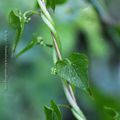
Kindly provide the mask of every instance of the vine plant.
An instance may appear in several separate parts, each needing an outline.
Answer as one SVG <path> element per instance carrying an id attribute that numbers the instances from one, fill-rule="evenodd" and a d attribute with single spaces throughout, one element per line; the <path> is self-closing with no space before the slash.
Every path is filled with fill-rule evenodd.
<path id="1" fill-rule="evenodd" d="M 53 70 L 52 68 L 54 74 L 59 76 L 61 79 L 63 86 L 64 92 L 69 103 L 70 107 L 69 107 L 71 110 L 75 118 L 79 120 L 86 120 L 86 118 L 85 116 L 78 105 L 76 100 L 72 86 L 78 87 L 88 93 L 90 93 L 90 90 L 88 82 L 88 59 L 86 55 L 81 53 L 74 53 L 70 55 L 71 56 L 67 58 L 63 58 L 62 53 L 62 48 L 60 39 L 56 29 L 55 24 L 52 18 L 47 9 L 47 6 L 50 6 L 54 10 L 57 3 L 55 0 L 37 0 L 38 4 L 40 8 L 40 12 L 38 11 L 34 11 L 30 10 L 23 13 L 21 11 L 17 10 L 11 11 L 9 17 L 9 22 L 12 27 L 16 30 L 16 37 L 15 41 L 13 45 L 13 56 L 19 57 L 22 54 L 34 46 L 40 44 L 44 46 L 52 47 L 53 49 L 53 57 L 54 65 Z M 35 37 L 28 43 L 26 47 L 17 54 L 15 55 L 16 48 L 19 42 L 22 35 L 25 24 L 30 21 L 31 16 L 35 14 L 40 15 L 45 24 L 47 25 L 50 31 L 52 37 L 53 43 L 53 45 L 50 45 L 44 42 L 42 37 Z M 54 101 L 51 101 L 51 107 L 49 107 L 45 106 L 44 109 L 46 116 L 46 120 L 62 120 L 61 114 L 58 106 L 56 105 Z"/>

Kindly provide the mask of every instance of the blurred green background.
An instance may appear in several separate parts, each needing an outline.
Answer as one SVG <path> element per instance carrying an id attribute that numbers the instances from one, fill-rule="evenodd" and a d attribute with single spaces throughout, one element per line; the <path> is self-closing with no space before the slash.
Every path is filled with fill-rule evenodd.
<path id="1" fill-rule="evenodd" d="M 75 92 L 79 106 L 80 106 L 86 116 L 88 120 L 120 120 L 113 116 L 117 115 L 111 110 L 106 110 L 105 107 L 113 108 L 115 110 L 120 114 L 120 11 L 120 0 L 68 0 L 63 4 L 57 6 L 54 13 L 50 8 L 50 12 L 55 21 L 58 32 L 61 39 L 63 52 L 64 57 L 68 57 L 72 52 L 81 52 L 87 54 L 89 59 L 89 77 L 90 83 L 93 93 L 93 99 L 78 89 L 75 90 Z M 11 47 L 13 42 L 15 38 L 15 31 L 9 26 L 8 18 L 10 11 L 17 8 L 23 11 L 35 9 L 36 4 L 36 0 L 0 0 L 0 120 L 45 120 L 44 110 L 43 109 L 44 105 L 49 105 L 50 100 L 55 100 L 57 104 L 68 104 L 63 91 L 61 82 L 59 78 L 51 75 L 51 69 L 53 65 L 52 50 L 51 48 L 44 47 L 40 46 L 36 46 L 27 52 L 22 55 L 17 59 L 11 57 Z M 17 53 L 26 46 L 28 42 L 32 39 L 34 34 L 36 34 L 43 37 L 46 43 L 52 44 L 52 41 L 50 33 L 48 29 L 39 16 L 34 15 L 31 20 L 28 24 L 26 24 L 24 32 L 16 52 Z M 75 119 L 69 109 L 61 108 L 63 120 L 75 120 Z M 7 64 L 5 67 L 5 54 L 6 38 L 7 40 Z"/>

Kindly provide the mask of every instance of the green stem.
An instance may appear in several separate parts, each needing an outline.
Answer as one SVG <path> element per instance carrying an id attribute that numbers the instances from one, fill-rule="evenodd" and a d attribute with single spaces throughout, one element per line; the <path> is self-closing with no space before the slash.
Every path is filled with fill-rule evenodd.
<path id="1" fill-rule="evenodd" d="M 39 5 L 42 11 L 41 16 L 43 20 L 48 27 L 50 29 L 54 45 L 55 51 L 54 49 L 55 57 L 54 55 L 55 59 L 54 63 L 55 62 L 56 64 L 56 60 L 62 60 L 61 48 L 61 44 L 59 38 L 59 37 L 55 28 L 55 26 L 54 22 L 51 17 L 48 11 L 47 10 L 46 5 L 44 0 L 38 0 Z M 65 94 L 68 101 L 71 107 L 71 110 L 74 116 L 79 120 L 86 120 L 85 116 L 84 115 L 77 104 L 74 93 L 72 89 L 71 85 L 64 80 L 62 80 L 62 82 Z"/>

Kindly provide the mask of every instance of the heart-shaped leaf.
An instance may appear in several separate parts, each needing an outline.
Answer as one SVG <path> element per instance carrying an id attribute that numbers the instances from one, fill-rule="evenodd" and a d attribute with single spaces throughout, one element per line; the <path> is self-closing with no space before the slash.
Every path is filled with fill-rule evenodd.
<path id="1" fill-rule="evenodd" d="M 86 55 L 84 54 L 77 53 L 73 53 L 69 58 L 66 58 L 62 60 L 57 62 L 54 68 L 56 69 L 56 73 L 63 79 L 67 81 L 71 84 L 73 84 L 73 85 L 82 89 L 90 93 L 89 89 L 88 76 L 88 59 Z"/>

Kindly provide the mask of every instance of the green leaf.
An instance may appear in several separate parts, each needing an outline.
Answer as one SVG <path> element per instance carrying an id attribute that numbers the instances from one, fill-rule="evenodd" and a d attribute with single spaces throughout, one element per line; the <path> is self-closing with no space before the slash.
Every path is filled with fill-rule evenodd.
<path id="1" fill-rule="evenodd" d="M 120 113 L 118 112 L 114 109 L 110 107 L 105 107 L 105 109 L 113 113 L 111 113 L 113 120 L 120 120 Z"/>
<path id="2" fill-rule="evenodd" d="M 16 56 L 16 58 L 17 58 L 32 48 L 37 45 L 40 45 L 46 47 L 52 48 L 53 46 L 53 45 L 45 43 L 43 40 L 43 38 L 39 36 L 34 36 L 32 40 L 28 43 L 26 47 L 19 52 Z"/>
<path id="3" fill-rule="evenodd" d="M 34 39 L 28 43 L 26 47 L 17 54 L 16 57 L 17 58 L 24 53 L 32 48 L 36 45 L 38 44 L 38 40 L 36 38 L 32 38 Z"/>
<path id="4" fill-rule="evenodd" d="M 46 6 L 49 7 L 51 7 L 54 11 L 56 6 L 57 5 L 62 4 L 66 2 L 68 0 L 45 0 L 46 2 Z M 34 8 L 36 9 L 40 9 L 38 2 L 36 2 Z"/>
<path id="5" fill-rule="evenodd" d="M 13 27 L 16 31 L 16 35 L 15 42 L 13 44 L 13 51 L 14 53 L 19 42 L 23 32 L 25 23 L 27 23 L 31 20 L 31 16 L 35 14 L 40 14 L 38 12 L 30 10 L 25 12 L 22 14 L 23 13 L 19 10 L 12 10 L 9 15 L 9 22 L 12 28 Z"/>
<path id="6" fill-rule="evenodd" d="M 56 5 L 65 3 L 67 0 L 46 0 L 46 4 L 47 6 L 53 8 L 51 9 L 55 10 L 55 7 Z"/>
<path id="7" fill-rule="evenodd" d="M 20 27 L 20 22 L 19 15 L 19 11 L 11 11 L 9 15 L 9 22 L 12 27 L 15 28 L 15 29 Z"/>
<path id="8" fill-rule="evenodd" d="M 46 120 L 62 120 L 62 118 L 61 113 L 58 107 L 54 101 L 51 101 L 51 107 L 47 107 L 47 106 L 44 107 L 44 111 L 46 116 Z"/>
<path id="9" fill-rule="evenodd" d="M 57 116 L 57 120 L 62 120 L 61 114 L 60 110 L 54 101 L 51 101 L 51 106 L 56 114 Z"/>
<path id="10" fill-rule="evenodd" d="M 13 52 L 15 52 L 16 47 L 22 35 L 22 34 L 24 27 L 24 22 L 22 18 L 22 14 L 21 11 L 17 10 L 12 11 L 14 10 L 12 10 L 9 15 L 9 22 L 12 27 L 16 30 L 16 36 L 15 41 L 13 45 Z"/>
<path id="11" fill-rule="evenodd" d="M 45 106 L 44 109 L 45 114 L 46 116 L 46 120 L 53 120 L 53 109 L 52 109 L 49 107 Z"/>
<path id="12" fill-rule="evenodd" d="M 56 4 L 62 4 L 68 1 L 66 0 L 56 0 Z"/>
<path id="13" fill-rule="evenodd" d="M 46 1 L 47 6 L 49 6 L 54 10 L 55 10 L 56 0 L 47 0 L 47 3 Z"/>
<path id="14" fill-rule="evenodd" d="M 57 72 L 56 72 L 62 79 L 67 81 L 75 86 L 88 92 L 90 91 L 88 80 L 88 59 L 86 55 L 78 53 L 73 53 L 70 57 L 57 62 L 54 68 L 55 68 Z"/>

